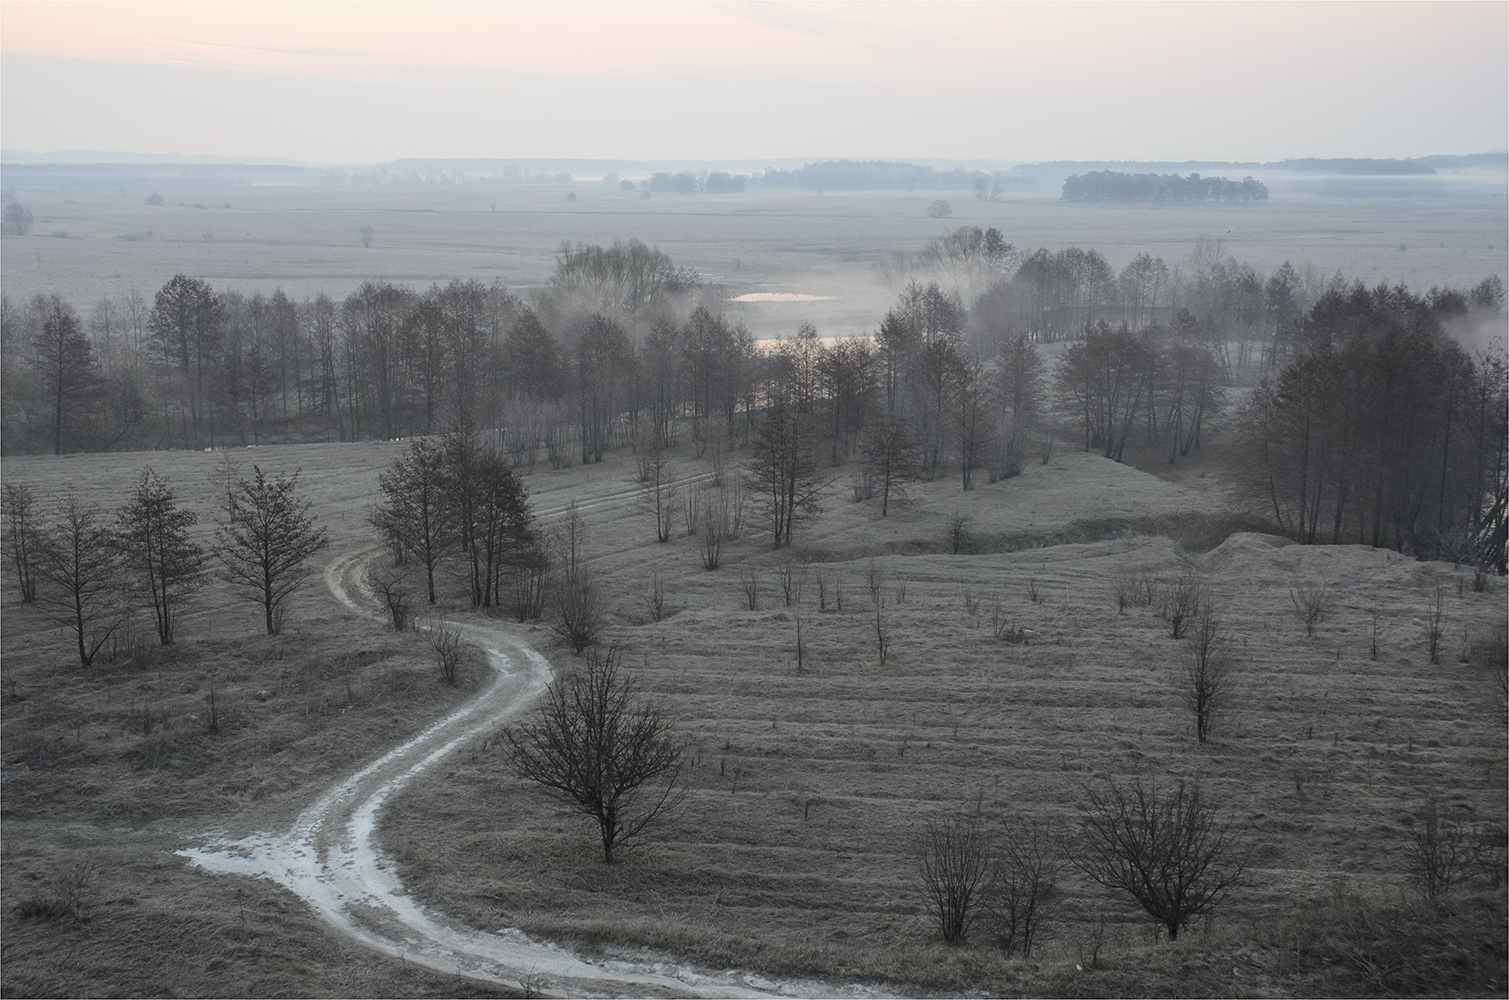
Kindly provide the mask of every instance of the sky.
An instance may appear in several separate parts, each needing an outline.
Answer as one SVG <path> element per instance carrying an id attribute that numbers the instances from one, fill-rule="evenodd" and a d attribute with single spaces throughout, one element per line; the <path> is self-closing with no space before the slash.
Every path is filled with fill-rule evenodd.
<path id="1" fill-rule="evenodd" d="M 1294 157 L 1397 157 L 1493 151 L 1509 148 L 1509 5 L 1503 2 L 1345 3 L 712 3 L 23 2 L 0 1 L 0 145 L 35 153 L 77 149 L 136 153 L 278 158 L 310 163 L 367 164 L 402 158 L 590 158 L 750 164 L 785 158 L 918 158 L 1008 162 L 1064 159 L 1269 161 Z"/>

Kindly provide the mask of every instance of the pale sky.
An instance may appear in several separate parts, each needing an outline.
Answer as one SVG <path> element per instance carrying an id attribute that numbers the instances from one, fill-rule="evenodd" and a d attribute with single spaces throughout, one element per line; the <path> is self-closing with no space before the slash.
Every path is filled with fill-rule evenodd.
<path id="1" fill-rule="evenodd" d="M 284 158 L 325 163 L 372 163 L 404 157 L 580 157 L 753 163 L 775 158 L 1272 160 L 1305 156 L 1388 157 L 1501 150 L 1509 146 L 1509 3 L 1343 3 L 413 3 L 313 2 L 77 3 L 0 1 L 0 144 L 37 153 L 67 149 Z"/>

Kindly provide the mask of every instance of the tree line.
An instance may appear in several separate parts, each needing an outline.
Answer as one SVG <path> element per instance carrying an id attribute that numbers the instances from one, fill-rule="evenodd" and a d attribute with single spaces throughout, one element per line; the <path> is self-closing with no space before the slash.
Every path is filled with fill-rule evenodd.
<path id="1" fill-rule="evenodd" d="M 217 479 L 222 501 L 212 544 L 207 548 L 197 537 L 198 512 L 182 504 L 172 483 L 148 466 L 143 468 L 127 501 L 115 511 L 106 511 L 73 487 L 45 506 L 27 483 L 7 482 L 0 491 L 0 514 L 5 526 L 5 551 L 24 605 L 32 606 L 68 630 L 84 668 L 104 651 L 112 658 L 137 656 L 144 639 L 135 629 L 138 615 L 149 610 L 157 643 L 170 646 L 179 635 L 179 622 L 216 565 L 236 593 L 261 607 L 267 635 L 281 632 L 287 600 L 307 579 L 307 562 L 329 545 L 328 535 L 310 514 L 311 503 L 299 489 L 299 475 L 268 477 L 258 466 L 246 477 L 227 462 Z"/>
<path id="2" fill-rule="evenodd" d="M 1092 171 L 1083 175 L 1073 174 L 1063 182 L 1061 200 L 1075 202 L 1100 202 L 1104 201 L 1173 203 L 1215 201 L 1246 203 L 1268 201 L 1267 187 L 1250 176 L 1237 183 L 1223 177 L 1204 177 L 1192 172 L 1186 178 L 1176 174 L 1137 174 L 1109 171 Z"/>

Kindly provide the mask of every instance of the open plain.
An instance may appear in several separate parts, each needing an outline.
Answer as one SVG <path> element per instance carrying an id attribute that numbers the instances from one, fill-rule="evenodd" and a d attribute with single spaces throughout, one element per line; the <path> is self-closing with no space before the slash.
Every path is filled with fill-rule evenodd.
<path id="1" fill-rule="evenodd" d="M 685 532 L 659 545 L 628 455 L 524 478 L 534 506 L 548 521 L 579 501 L 589 532 L 588 558 L 610 608 L 606 634 L 693 743 L 684 807 L 613 867 L 594 859 L 590 826 L 554 798 L 511 777 L 497 731 L 481 731 L 410 782 L 378 815 L 378 842 L 406 892 L 428 911 L 487 934 L 509 928 L 574 948 L 613 968 L 744 969 L 779 992 L 781 977 L 860 986 L 867 992 L 1236 995 L 1502 991 L 1504 908 L 1496 889 L 1436 910 L 1411 901 L 1405 852 L 1424 802 L 1434 795 L 1463 822 L 1504 822 L 1505 706 L 1489 650 L 1506 614 L 1502 580 L 1474 593 L 1470 572 L 1368 548 L 1291 546 L 1231 512 L 1219 441 L 1173 475 L 1061 450 L 1012 479 L 964 493 L 950 480 L 921 485 L 912 503 L 884 519 L 833 482 L 822 511 L 780 552 L 751 527 L 708 573 Z M 84 671 L 68 660 L 67 640 L 5 589 L 4 880 L 7 901 L 43 897 L 82 873 L 81 919 L 60 925 L 5 913 L 5 986 L 14 993 L 455 993 L 541 986 L 524 968 L 500 986 L 447 978 L 346 942 L 273 882 L 207 874 L 171 852 L 286 827 L 319 793 L 456 707 L 481 685 L 488 667 L 474 655 L 457 689 L 444 686 L 421 632 L 394 634 L 337 603 L 315 578 L 297 597 L 284 635 L 256 637 L 257 611 L 210 585 L 169 650 Z M 1198 781 L 1251 855 L 1250 878 L 1219 911 L 1171 945 L 1120 900 L 1072 875 L 1031 959 L 1008 958 L 984 942 L 944 947 L 929 930 L 915 876 L 915 838 L 926 819 L 972 813 L 988 824 L 1039 817 L 1072 839 L 1087 786 L 1127 778 Z M 109 507 L 145 461 L 168 476 L 210 529 L 214 471 L 224 459 L 302 475 L 339 557 L 372 544 L 364 516 L 381 469 L 404 445 L 372 443 L 5 460 L 4 477 L 51 496 L 72 482 Z M 1194 571 L 1206 584 L 1239 666 L 1238 696 L 1202 745 L 1178 693 L 1184 653 L 1151 606 L 1118 611 L 1111 580 L 1126 572 L 1166 579 Z M 1291 603 L 1291 589 L 1320 581 L 1334 589 L 1333 612 L 1308 639 Z M 1445 656 L 1429 663 L 1424 618 L 1438 586 L 1446 593 Z M 544 627 L 519 634 L 563 670 L 576 660 Z M 891 649 L 879 662 L 869 581 L 878 575 Z M 458 581 L 449 582 L 440 611 L 468 619 Z M 1026 631 L 1023 643 L 995 639 L 994 614 Z M 953 513 L 968 519 L 958 554 L 942 527 Z M 213 735 L 204 722 L 212 688 L 227 722 Z M 788 558 L 800 589 L 789 606 L 778 582 Z M 645 599 L 657 576 L 667 595 L 659 622 Z M 704 471 L 685 453 L 678 475 Z"/>

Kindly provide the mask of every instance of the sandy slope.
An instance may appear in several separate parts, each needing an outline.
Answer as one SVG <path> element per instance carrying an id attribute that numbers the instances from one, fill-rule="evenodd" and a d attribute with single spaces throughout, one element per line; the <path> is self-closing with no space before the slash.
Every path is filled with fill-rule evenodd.
<path id="1" fill-rule="evenodd" d="M 507 625 L 474 623 L 460 626 L 468 640 L 483 648 L 494 673 L 491 683 L 471 702 L 336 785 L 300 814 L 290 831 L 255 835 L 241 840 L 217 840 L 179 853 L 209 871 L 273 879 L 299 896 L 337 930 L 380 951 L 435 969 L 538 991 L 559 992 L 573 996 L 614 994 L 752 997 L 772 995 L 836 995 L 834 987 L 802 982 L 776 983 L 751 974 L 731 971 L 710 975 L 666 963 L 587 962 L 555 946 L 534 941 L 514 929 L 487 933 L 456 925 L 410 900 L 392 862 L 380 853 L 373 838 L 378 815 L 390 796 L 464 742 L 486 733 L 530 705 L 552 676 L 548 661 Z M 372 596 L 364 584 L 364 567 L 378 550 L 369 547 L 337 557 L 325 570 L 325 582 L 337 599 L 354 610 L 374 616 Z"/>

